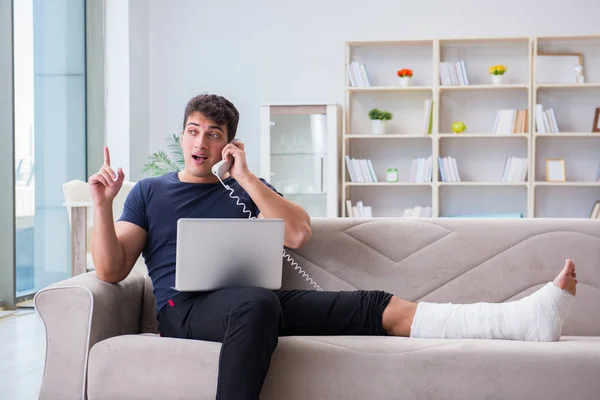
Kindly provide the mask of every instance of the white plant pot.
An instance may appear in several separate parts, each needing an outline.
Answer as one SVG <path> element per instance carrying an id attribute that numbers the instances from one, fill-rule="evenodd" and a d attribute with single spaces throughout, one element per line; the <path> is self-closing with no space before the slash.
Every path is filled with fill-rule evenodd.
<path id="1" fill-rule="evenodd" d="M 503 80 L 503 75 L 492 75 L 492 81 L 493 85 L 501 85 Z"/>
<path id="2" fill-rule="evenodd" d="M 399 85 L 402 87 L 407 87 L 411 85 L 411 81 L 412 77 L 399 77 Z"/>
<path id="3" fill-rule="evenodd" d="M 382 120 L 372 120 L 372 133 L 376 135 L 380 135 L 385 133 L 386 125 L 386 121 Z"/>

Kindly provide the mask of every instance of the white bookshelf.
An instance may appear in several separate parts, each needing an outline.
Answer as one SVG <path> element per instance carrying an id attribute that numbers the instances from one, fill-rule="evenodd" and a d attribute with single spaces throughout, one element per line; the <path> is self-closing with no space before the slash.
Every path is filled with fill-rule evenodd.
<path id="1" fill-rule="evenodd" d="M 541 103 L 544 109 L 554 108 L 560 133 L 538 133 L 534 120 L 532 124 L 532 175 L 535 179 L 530 188 L 530 200 L 533 211 L 533 217 L 576 217 L 588 218 L 593 205 L 600 197 L 600 183 L 594 181 L 600 164 L 600 133 L 591 133 L 595 107 L 600 107 L 600 36 L 581 36 L 577 37 L 534 37 L 533 56 L 534 71 L 532 107 Z M 583 56 L 585 83 L 573 83 L 570 74 L 576 74 L 567 68 L 560 68 L 556 75 L 556 80 L 545 78 L 542 73 L 536 74 L 539 63 L 539 55 L 548 53 L 579 53 Z M 547 158 L 565 159 L 566 182 L 546 182 L 545 162 Z"/>
<path id="2" fill-rule="evenodd" d="M 366 66 L 371 87 L 352 87 L 346 71 L 345 106 L 342 142 L 342 216 L 347 216 L 346 201 L 372 206 L 373 217 L 401 217 L 404 209 L 418 206 L 431 207 L 433 217 L 446 217 L 470 215 L 501 215 L 531 217 L 588 217 L 594 202 L 600 199 L 600 183 L 594 181 L 600 162 L 600 133 L 591 133 L 595 107 L 600 106 L 600 36 L 580 37 L 541 37 L 438 39 L 405 41 L 362 41 L 346 43 L 346 64 L 356 61 Z M 574 84 L 565 80 L 537 82 L 536 70 L 545 60 L 536 65 L 537 52 L 574 52 L 583 53 L 586 83 Z M 527 110 L 526 133 L 499 134 L 492 132 L 499 109 Z M 465 61 L 469 85 L 441 85 L 440 62 Z M 346 163 L 346 157 L 371 160 L 378 182 L 351 182 Z M 555 111 L 561 133 L 536 133 L 535 106 L 538 102 Z M 502 175 L 508 156 L 527 159 L 527 176 L 524 182 L 502 182 Z M 431 157 L 433 161 L 431 182 L 417 183 L 409 182 L 413 158 Z M 563 158 L 566 166 L 566 182 L 545 182 L 545 158 Z M 389 111 L 394 114 L 383 135 L 372 135 L 368 111 L 373 108 Z M 460 182 L 442 182 L 437 157 L 454 157 L 460 174 Z M 502 85 L 492 85 L 489 67 L 497 64 L 509 66 Z M 427 135 L 423 130 L 425 99 L 433 99 L 432 132 Z M 414 73 L 411 86 L 400 88 L 395 71 L 409 67 Z M 452 134 L 451 125 L 454 121 L 464 121 L 468 129 L 462 134 Z M 387 168 L 398 169 L 398 182 L 384 182 Z"/>

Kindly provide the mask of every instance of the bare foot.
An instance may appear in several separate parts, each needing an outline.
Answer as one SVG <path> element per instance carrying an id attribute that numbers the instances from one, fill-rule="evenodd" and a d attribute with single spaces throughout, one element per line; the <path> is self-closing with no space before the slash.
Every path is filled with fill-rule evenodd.
<path id="1" fill-rule="evenodd" d="M 575 265 L 571 259 L 567 259 L 564 267 L 562 271 L 558 275 L 553 282 L 556 286 L 563 290 L 565 290 L 574 296 L 576 295 L 576 288 L 577 282 L 575 269 Z"/>

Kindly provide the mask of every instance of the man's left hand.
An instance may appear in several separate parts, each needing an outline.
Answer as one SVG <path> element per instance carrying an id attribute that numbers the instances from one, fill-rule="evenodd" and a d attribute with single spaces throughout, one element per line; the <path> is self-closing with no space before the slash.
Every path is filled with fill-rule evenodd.
<path id="1" fill-rule="evenodd" d="M 236 141 L 228 144 L 223 148 L 222 153 L 222 158 L 234 162 L 229 172 L 232 177 L 237 181 L 239 181 L 243 179 L 250 174 L 248 167 L 245 153 L 244 148 L 244 144 L 240 141 Z"/>

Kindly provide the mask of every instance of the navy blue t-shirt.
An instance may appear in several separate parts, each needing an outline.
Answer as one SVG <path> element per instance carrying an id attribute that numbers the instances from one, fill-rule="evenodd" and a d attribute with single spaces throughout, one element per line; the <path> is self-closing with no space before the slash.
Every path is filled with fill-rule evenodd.
<path id="1" fill-rule="evenodd" d="M 147 239 L 142 253 L 153 283 L 158 311 L 164 306 L 168 299 L 180 293 L 171 288 L 175 286 L 177 222 L 181 218 L 249 218 L 248 213 L 244 213 L 242 206 L 236 204 L 236 200 L 229 196 L 230 192 L 220 183 L 187 183 L 180 181 L 176 171 L 159 177 L 145 178 L 136 183 L 126 198 L 122 215 L 118 221 L 125 221 L 138 225 L 147 232 Z M 229 177 L 223 181 L 234 190 L 233 195 L 238 196 L 255 218 L 259 215 L 259 210 L 248 194 L 235 179 Z M 261 178 L 263 183 L 279 194 L 274 187 Z"/>

